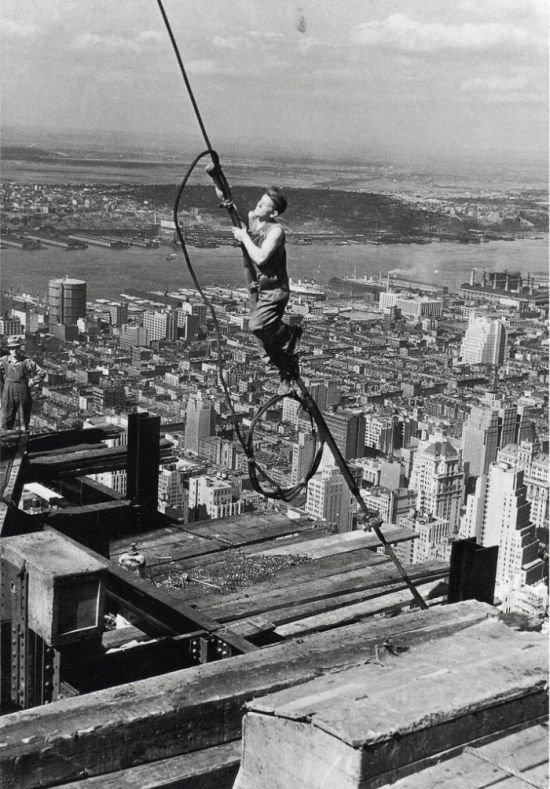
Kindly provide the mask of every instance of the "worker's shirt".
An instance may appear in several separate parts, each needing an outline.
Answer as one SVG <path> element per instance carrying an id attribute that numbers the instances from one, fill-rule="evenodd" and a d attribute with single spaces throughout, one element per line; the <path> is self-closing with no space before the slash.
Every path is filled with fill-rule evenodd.
<path id="1" fill-rule="evenodd" d="M 13 385 L 28 386 L 39 383 L 43 380 L 46 374 L 33 360 L 25 357 L 13 358 L 10 356 L 5 356 L 0 359 L 0 390 L 6 385 Z"/>
<path id="2" fill-rule="evenodd" d="M 285 293 L 289 293 L 289 283 L 286 262 L 285 236 L 283 231 L 276 246 L 271 254 L 262 264 L 258 264 L 260 275 L 258 281 L 258 287 L 259 291 L 274 290 L 279 290 Z M 249 225 L 248 232 L 251 239 L 256 246 L 261 247 L 275 226 L 281 227 L 272 222 L 260 223 L 254 216 L 249 215 Z"/>

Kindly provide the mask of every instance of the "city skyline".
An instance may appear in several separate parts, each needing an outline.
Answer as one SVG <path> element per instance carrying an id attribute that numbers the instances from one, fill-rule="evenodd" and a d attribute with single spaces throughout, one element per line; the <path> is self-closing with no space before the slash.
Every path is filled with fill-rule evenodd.
<path id="1" fill-rule="evenodd" d="M 538 0 L 497 2 L 462 0 L 451 6 L 425 0 L 412 4 L 401 1 L 347 2 L 343 8 L 313 0 L 273 4 L 243 0 L 230 4 L 212 0 L 205 13 L 205 4 L 191 1 L 185 4 L 165 3 L 202 114 L 215 145 L 238 152 L 291 153 L 325 157 L 411 155 L 426 159 L 502 158 L 546 163 L 548 119 L 546 5 Z M 155 2 L 95 3 L 91 5 L 57 0 L 42 6 L 32 0 L 6 1 L 2 13 L 3 87 L 2 111 L 4 127 L 97 133 L 115 131 L 136 134 L 153 149 L 159 140 L 180 139 L 193 146 L 201 137 Z"/>

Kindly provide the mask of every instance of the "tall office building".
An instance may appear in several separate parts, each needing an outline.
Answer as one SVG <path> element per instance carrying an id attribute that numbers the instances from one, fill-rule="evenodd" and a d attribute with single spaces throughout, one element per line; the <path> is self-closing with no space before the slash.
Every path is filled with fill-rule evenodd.
<path id="1" fill-rule="evenodd" d="M 353 510 L 353 498 L 341 473 L 337 467 L 327 465 L 315 474 L 310 481 L 307 490 L 307 496 L 305 508 L 308 513 L 314 517 L 335 524 L 337 532 L 346 532 L 352 530 Z"/>
<path id="2" fill-rule="evenodd" d="M 282 413 L 281 418 L 283 422 L 287 422 L 295 426 L 297 425 L 300 411 L 302 410 L 299 402 L 289 397 L 285 397 L 282 403 Z"/>
<path id="3" fill-rule="evenodd" d="M 483 474 L 487 474 L 490 464 L 496 460 L 498 449 L 516 441 L 517 436 L 518 418 L 516 405 L 495 400 L 478 406 L 473 406 L 469 415 L 464 423 L 462 436 L 463 444 L 463 457 L 464 463 L 469 463 L 469 476 L 479 476 Z"/>
<path id="4" fill-rule="evenodd" d="M 461 345 L 461 355 L 463 363 L 472 364 L 488 364 L 498 366 L 502 364 L 505 358 L 506 346 L 506 330 L 502 320 L 476 314 L 472 312 L 469 319 L 469 323 Z"/>
<path id="5" fill-rule="evenodd" d="M 86 317 L 87 282 L 67 277 L 60 279 L 49 280 L 48 293 L 49 321 L 51 325 L 55 324 L 76 325 L 78 319 Z"/>
<path id="6" fill-rule="evenodd" d="M 292 457 L 291 484 L 295 485 L 304 478 L 310 467 L 315 453 L 316 445 L 316 441 L 315 436 L 310 433 L 299 433 L 298 442 L 293 443 L 292 448 Z"/>
<path id="7" fill-rule="evenodd" d="M 435 441 L 431 439 L 420 443 L 414 459 L 409 488 L 417 492 L 416 509 L 422 515 L 428 515 L 449 521 L 452 535 L 458 533 L 460 521 L 460 510 L 464 494 L 464 472 L 457 450 L 447 441 Z"/>
<path id="8" fill-rule="evenodd" d="M 448 520 L 430 515 L 419 515 L 414 511 L 408 515 L 403 517 L 400 522 L 400 527 L 414 530 L 418 535 L 417 539 L 411 540 L 395 547 L 398 557 L 406 564 L 413 564 L 433 560 L 450 561 L 452 530 Z"/>
<path id="9" fill-rule="evenodd" d="M 359 413 L 343 410 L 336 413 L 325 413 L 324 416 L 326 423 L 334 438 L 337 445 L 345 459 L 360 457 L 364 455 L 365 423 L 365 417 L 363 413 Z"/>
<path id="10" fill-rule="evenodd" d="M 468 496 L 466 510 L 461 528 L 461 536 L 476 538 L 477 542 L 483 546 L 499 546 L 496 584 L 502 587 L 511 585 L 515 587 L 536 584 L 542 579 L 544 567 L 542 560 L 537 557 L 539 544 L 535 534 L 535 528 L 530 520 L 530 505 L 526 498 L 526 487 L 523 481 L 523 471 L 516 470 L 507 463 L 500 461 L 491 464 L 488 475 L 480 477 L 477 481 L 475 493 Z"/>
<path id="11" fill-rule="evenodd" d="M 0 335 L 21 335 L 25 333 L 25 328 L 18 317 L 1 316 L 0 319 Z"/>
<path id="12" fill-rule="evenodd" d="M 147 333 L 149 342 L 165 339 L 173 340 L 177 339 L 178 318 L 177 313 L 166 309 L 166 311 L 145 311 L 143 318 L 143 326 Z"/>
<path id="13" fill-rule="evenodd" d="M 208 310 L 207 306 L 201 302 L 197 302 L 183 301 L 181 305 L 177 310 L 178 320 L 178 327 L 184 327 L 187 316 L 192 316 L 196 318 L 200 328 L 205 328 L 207 324 Z"/>
<path id="14" fill-rule="evenodd" d="M 143 326 L 124 324 L 120 330 L 119 340 L 121 348 L 141 348 L 148 345 L 149 339 L 148 332 Z"/>
<path id="15" fill-rule="evenodd" d="M 312 398 L 316 403 L 321 413 L 327 409 L 328 404 L 329 380 L 326 381 L 305 376 L 304 381 Z"/>
<path id="16" fill-rule="evenodd" d="M 110 316 L 111 325 L 119 327 L 127 323 L 128 319 L 128 303 L 123 303 L 114 302 L 107 305 L 106 310 Z"/>
<path id="17" fill-rule="evenodd" d="M 394 437 L 397 432 L 397 417 L 393 416 L 384 416 L 373 414 L 368 414 L 365 418 L 365 435 L 364 442 L 365 446 L 374 448 L 385 454 L 391 455 L 394 447 Z"/>
<path id="18" fill-rule="evenodd" d="M 201 393 L 199 391 L 196 395 L 191 395 L 187 403 L 186 416 L 186 424 L 184 438 L 184 445 L 185 449 L 198 455 L 200 439 L 214 434 L 215 418 L 214 408 L 209 400 L 203 400 Z"/>
<path id="19" fill-rule="evenodd" d="M 159 473 L 158 498 L 158 507 L 159 511 L 164 513 L 170 508 L 175 510 L 184 511 L 186 508 L 186 493 L 183 481 L 183 476 L 175 464 L 170 464 L 160 468 Z"/>
<path id="20" fill-rule="evenodd" d="M 497 460 L 507 463 L 514 469 L 524 471 L 524 483 L 527 491 L 526 496 L 531 506 L 530 513 L 530 520 L 537 529 L 548 528 L 549 518 L 549 504 L 550 470 L 548 453 L 538 451 L 532 441 L 521 441 L 519 445 L 510 444 L 498 451 Z"/>

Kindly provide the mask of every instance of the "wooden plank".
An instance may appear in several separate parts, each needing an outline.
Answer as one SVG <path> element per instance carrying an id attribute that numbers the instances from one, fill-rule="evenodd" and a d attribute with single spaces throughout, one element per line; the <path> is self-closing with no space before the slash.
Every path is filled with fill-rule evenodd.
<path id="1" fill-rule="evenodd" d="M 230 628 L 230 632 L 237 634 L 247 639 L 253 637 L 266 633 L 272 632 L 276 629 L 274 623 L 262 616 L 256 616 L 231 623 Z M 224 629 L 218 630 L 218 635 L 223 638 Z"/>
<path id="2" fill-rule="evenodd" d="M 292 521 L 285 516 L 277 514 L 271 514 L 260 519 L 256 513 L 243 515 L 238 518 L 227 518 L 190 524 L 175 524 L 172 531 L 165 532 L 174 536 L 169 539 L 175 543 L 177 535 L 186 536 L 192 541 L 207 540 L 213 546 L 211 550 L 216 550 L 215 546 L 225 548 L 257 543 L 307 531 L 314 530 L 312 522 L 306 519 L 299 521 Z M 155 531 L 143 532 L 139 539 L 143 546 L 155 546 L 160 538 L 164 538 L 165 534 L 160 534 Z M 126 551 L 130 544 L 129 538 L 112 541 L 112 548 L 113 555 Z M 243 522 L 237 527 L 239 521 Z"/>
<path id="3" fill-rule="evenodd" d="M 217 540 L 228 546 L 247 545 L 259 544 L 263 542 L 300 534 L 304 532 L 318 532 L 319 528 L 315 523 L 305 518 L 298 521 L 290 519 L 284 515 L 268 513 L 261 520 L 255 512 L 235 519 L 222 519 L 186 525 L 186 531 L 190 534 Z"/>
<path id="4" fill-rule="evenodd" d="M 288 587 L 278 588 L 261 593 L 256 590 L 252 592 L 253 587 L 224 597 L 213 596 L 197 601 L 197 608 L 218 621 L 223 622 L 274 611 L 281 608 L 302 605 L 306 602 L 373 588 L 400 580 L 401 576 L 393 564 L 386 563 L 378 567 L 371 568 L 366 572 L 362 569 L 325 578 L 317 579 Z M 423 577 L 432 572 L 448 573 L 448 565 L 443 562 L 431 562 L 412 566 L 409 573 L 411 579 Z"/>
<path id="5" fill-rule="evenodd" d="M 261 774 L 262 785 L 274 789 L 299 786 L 303 789 L 317 789 L 337 764 L 330 783 L 344 789 L 363 789 L 380 785 L 420 758 L 431 756 L 537 717 L 545 713 L 548 646 L 546 637 L 539 633 L 520 634 L 497 621 L 480 623 L 459 634 L 416 646 L 398 655 L 387 654 L 383 663 L 375 661 L 320 677 L 309 683 L 282 690 L 250 702 L 244 728 L 243 762 L 238 789 L 255 789 Z"/>
<path id="6" fill-rule="evenodd" d="M 161 528 L 156 533 L 146 532 L 135 537 L 126 537 L 112 541 L 110 554 L 112 558 L 116 558 L 129 549 L 133 543 L 137 543 L 141 552 L 145 555 L 148 564 L 154 564 L 156 556 L 165 556 L 169 555 L 176 559 L 199 556 L 224 550 L 224 546 L 209 539 L 187 534 L 183 527 L 174 525 Z"/>
<path id="7" fill-rule="evenodd" d="M 494 614 L 491 606 L 469 601 L 454 605 L 353 625 L 276 645 L 244 655 L 57 702 L 0 718 L 0 785 L 5 789 L 26 789 L 76 780 L 84 774 L 91 777 L 239 739 L 241 730 L 242 703 L 274 690 L 302 683 L 334 667 L 363 661 L 374 652 L 374 646 L 391 636 L 410 646 L 462 630 Z"/>
<path id="8" fill-rule="evenodd" d="M 353 531 L 342 534 L 337 534 L 310 541 L 305 544 L 302 550 L 296 551 L 296 546 L 276 546 L 262 551 L 262 555 L 283 555 L 298 552 L 314 558 L 322 558 L 328 556 L 356 550 L 363 548 L 375 548 L 382 545 L 374 532 Z M 393 544 L 418 538 L 418 534 L 412 529 L 389 528 L 382 531 L 388 543 Z"/>
<path id="9" fill-rule="evenodd" d="M 306 603 L 279 609 L 270 612 L 269 616 L 274 623 L 279 626 L 311 616 L 327 613 L 342 607 L 368 601 L 376 601 L 390 595 L 409 588 L 401 580 L 386 584 L 369 589 L 365 589 L 346 595 L 310 601 Z M 433 579 L 432 575 L 413 579 L 416 584 Z M 447 575 L 439 576 L 438 584 L 445 583 Z M 409 598 L 412 603 L 413 599 L 409 589 Z M 235 622 L 228 623 L 233 627 Z"/>
<path id="10" fill-rule="evenodd" d="M 220 789 L 232 789 L 240 761 L 240 741 L 226 743 L 187 754 L 157 761 L 108 774 L 63 784 L 63 789 L 169 789 Z"/>
<path id="11" fill-rule="evenodd" d="M 274 546 L 277 540 L 295 534 L 297 530 L 285 516 L 284 519 L 265 527 L 259 532 L 253 528 L 237 531 L 229 538 L 227 529 L 216 530 L 204 524 L 199 528 L 190 524 L 173 526 L 142 534 L 135 538 L 128 537 L 111 541 L 111 556 L 115 557 L 128 550 L 133 542 L 137 542 L 140 550 L 145 556 L 148 567 L 197 560 L 181 566 L 186 568 L 209 562 L 209 554 L 214 555 L 233 548 L 248 552 L 252 546 L 265 545 Z M 302 528 L 306 528 L 310 522 L 305 521 Z"/>
<path id="12" fill-rule="evenodd" d="M 274 630 L 275 634 L 283 638 L 294 637 L 312 632 L 319 632 L 334 627 L 338 627 L 383 612 L 387 612 L 409 604 L 413 607 L 416 603 L 407 588 L 402 590 L 357 603 L 337 608 L 330 611 L 311 616 L 279 626 Z M 417 583 L 416 585 L 423 598 L 427 601 L 429 593 L 439 585 L 439 581 L 432 581 L 425 583 Z M 237 623 L 233 623 L 231 629 L 235 629 Z"/>
<path id="13" fill-rule="evenodd" d="M 463 749 L 450 751 L 442 762 L 421 767 L 417 764 L 414 772 L 391 783 L 393 789 L 438 789 L 445 786 L 451 786 L 455 789 L 485 789 L 491 785 L 502 789 L 527 789 L 529 784 L 512 776 L 494 764 L 510 767 L 536 786 L 545 787 L 549 785 L 548 736 L 548 722 L 536 722 L 520 729 L 513 730 L 487 742 L 482 741 L 474 745 L 477 756 Z M 390 785 L 384 783 L 384 789 Z"/>

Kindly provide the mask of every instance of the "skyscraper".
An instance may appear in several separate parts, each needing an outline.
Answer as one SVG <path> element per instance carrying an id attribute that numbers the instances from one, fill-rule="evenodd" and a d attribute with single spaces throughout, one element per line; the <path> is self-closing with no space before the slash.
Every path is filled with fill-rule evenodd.
<path id="1" fill-rule="evenodd" d="M 316 443 L 315 436 L 309 433 L 300 433 L 297 442 L 292 445 L 292 459 L 291 482 L 294 485 L 304 478 L 309 469 L 315 453 Z"/>
<path id="2" fill-rule="evenodd" d="M 76 325 L 78 319 L 86 317 L 87 282 L 66 277 L 61 279 L 49 280 L 48 295 L 49 319 L 50 324 Z"/>
<path id="3" fill-rule="evenodd" d="M 476 538 L 479 544 L 486 546 L 499 546 L 496 583 L 502 587 L 507 585 L 524 586 L 538 583 L 543 578 L 543 562 L 538 557 L 538 541 L 535 534 L 535 529 L 530 520 L 530 506 L 526 498 L 526 487 L 523 482 L 523 472 L 515 469 L 506 463 L 500 461 L 490 465 L 488 476 L 483 476 L 477 481 L 475 493 L 468 497 L 466 511 L 460 535 Z"/>
<path id="4" fill-rule="evenodd" d="M 339 469 L 335 466 L 325 466 L 313 476 L 308 485 L 305 509 L 312 516 L 335 524 L 338 532 L 346 532 L 351 530 L 353 514 L 353 499 L 348 487 Z"/>
<path id="5" fill-rule="evenodd" d="M 478 476 L 482 474 L 487 474 L 490 464 L 496 460 L 498 449 L 516 441 L 517 433 L 517 409 L 515 405 L 496 400 L 490 403 L 473 406 L 469 415 L 464 423 L 462 436 L 463 442 L 463 457 L 464 463 L 469 463 L 469 476 Z"/>
<path id="6" fill-rule="evenodd" d="M 538 451 L 532 441 L 521 441 L 519 445 L 510 444 L 498 451 L 497 460 L 507 463 L 513 468 L 524 472 L 524 482 L 527 491 L 526 496 L 531 506 L 530 511 L 530 520 L 536 528 L 548 528 L 549 510 L 550 471 L 548 454 Z"/>
<path id="7" fill-rule="evenodd" d="M 146 311 L 143 316 L 143 326 L 147 333 L 149 342 L 164 339 L 176 340 L 177 336 L 177 331 L 178 323 L 177 312 L 165 311 Z"/>
<path id="8" fill-rule="evenodd" d="M 211 403 L 204 399 L 199 391 L 197 394 L 191 395 L 187 403 L 186 416 L 186 424 L 184 438 L 184 445 L 185 449 L 198 455 L 199 453 L 199 442 L 202 437 L 213 435 L 214 431 L 215 417 L 215 413 Z"/>
<path id="9" fill-rule="evenodd" d="M 329 413 L 324 414 L 325 421 L 334 438 L 337 445 L 345 459 L 360 457 L 364 455 L 365 421 L 365 414 L 343 410 L 335 414 Z"/>
<path id="10" fill-rule="evenodd" d="M 506 347 L 506 331 L 502 320 L 481 315 L 477 315 L 473 311 L 470 315 L 468 327 L 461 346 L 461 355 L 463 363 L 472 364 L 481 364 L 500 365 L 504 362 Z"/>
<path id="11" fill-rule="evenodd" d="M 439 441 L 433 439 L 421 442 L 415 455 L 409 487 L 417 492 L 416 507 L 420 515 L 428 515 L 449 521 L 452 534 L 456 534 L 459 528 L 460 518 L 460 510 L 464 494 L 464 473 L 457 450 L 446 440 Z"/>

